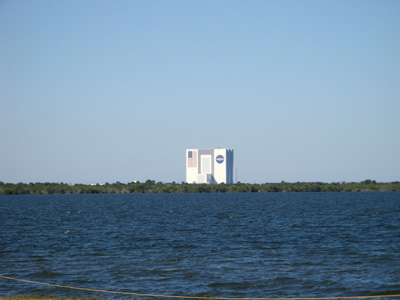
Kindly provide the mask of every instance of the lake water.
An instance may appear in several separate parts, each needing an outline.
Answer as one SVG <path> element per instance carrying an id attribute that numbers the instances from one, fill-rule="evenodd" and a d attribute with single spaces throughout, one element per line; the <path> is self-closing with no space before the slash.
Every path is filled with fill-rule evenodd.
<path id="1" fill-rule="evenodd" d="M 139 194 L 117 195 L 37 195 L 0 197 L 0 275 L 56 284 L 96 289 L 155 294 L 226 297 L 304 297 L 400 294 L 400 193 L 248 193 L 244 194 Z M 50 295 L 62 297 L 100 297 L 110 299 L 126 299 L 130 296 L 74 290 L 16 281 L 0 278 L 0 295 Z"/>

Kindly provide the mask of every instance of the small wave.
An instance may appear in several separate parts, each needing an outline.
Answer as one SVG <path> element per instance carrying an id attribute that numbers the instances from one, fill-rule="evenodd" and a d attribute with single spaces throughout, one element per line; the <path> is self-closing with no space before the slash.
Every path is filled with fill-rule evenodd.
<path id="1" fill-rule="evenodd" d="M 21 251 L 17 249 L 13 250 L 0 250 L 0 254 L 11 253 L 17 253 Z"/>
<path id="2" fill-rule="evenodd" d="M 234 290 L 239 289 L 244 289 L 244 290 L 252 287 L 252 284 L 248 282 L 216 282 L 208 285 L 208 287 L 213 288 L 229 288 Z"/>
<path id="3" fill-rule="evenodd" d="M 378 295 L 400 295 L 400 289 L 397 289 L 393 290 L 387 290 L 379 292 L 370 293 L 370 295 L 375 295 L 373 296 Z"/>
<path id="4" fill-rule="evenodd" d="M 38 272 L 32 274 L 33 277 L 48 278 L 54 278 L 65 275 L 64 273 L 49 271 L 50 270 L 46 270 Z"/>
<path id="5" fill-rule="evenodd" d="M 36 262 L 40 262 L 49 261 L 49 259 L 42 257 L 36 257 L 38 258 L 33 258 L 32 261 Z"/>

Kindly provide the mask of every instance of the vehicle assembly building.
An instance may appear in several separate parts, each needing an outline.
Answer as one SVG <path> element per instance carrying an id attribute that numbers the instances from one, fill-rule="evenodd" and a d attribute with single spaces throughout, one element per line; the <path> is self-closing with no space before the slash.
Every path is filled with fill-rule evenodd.
<path id="1" fill-rule="evenodd" d="M 186 149 L 186 183 L 209 184 L 218 184 L 220 183 L 233 184 L 233 149 L 219 148 L 214 148 L 210 149 Z"/>

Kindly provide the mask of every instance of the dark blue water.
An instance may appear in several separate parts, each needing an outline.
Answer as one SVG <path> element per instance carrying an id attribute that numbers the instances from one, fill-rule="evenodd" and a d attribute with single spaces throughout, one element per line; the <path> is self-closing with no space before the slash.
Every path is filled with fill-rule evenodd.
<path id="1" fill-rule="evenodd" d="M 0 196 L 0 275 L 56 284 L 106 290 L 173 295 L 231 297 L 296 297 L 341 296 L 384 294 L 400 294 L 400 193 L 254 193 L 250 194 L 155 194 L 133 195 L 52 195 Z M 0 295 L 47 295 L 77 297 L 129 298 L 129 296 L 98 293 L 38 285 L 0 278 Z"/>

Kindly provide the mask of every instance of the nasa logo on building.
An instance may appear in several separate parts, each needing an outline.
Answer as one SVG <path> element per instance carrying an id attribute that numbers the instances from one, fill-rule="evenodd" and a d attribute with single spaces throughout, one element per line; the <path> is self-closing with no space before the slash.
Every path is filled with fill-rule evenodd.
<path id="1" fill-rule="evenodd" d="M 222 163 L 224 162 L 224 156 L 222 155 L 218 155 L 216 158 L 217 163 L 221 164 Z"/>

